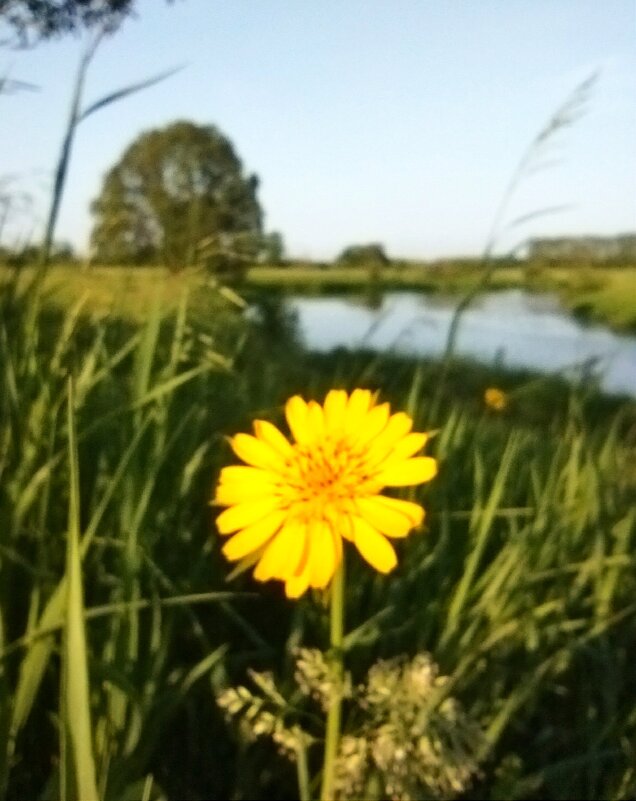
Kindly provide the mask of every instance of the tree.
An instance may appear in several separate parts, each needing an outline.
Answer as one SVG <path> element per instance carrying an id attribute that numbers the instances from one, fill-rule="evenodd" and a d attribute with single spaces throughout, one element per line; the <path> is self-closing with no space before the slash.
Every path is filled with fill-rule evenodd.
<path id="1" fill-rule="evenodd" d="M 134 8 L 135 0 L 0 0 L 0 22 L 12 29 L 22 43 L 26 43 L 34 39 L 42 39 L 65 33 L 98 26 L 114 29 Z"/>
<path id="2" fill-rule="evenodd" d="M 215 126 L 201 126 L 181 120 L 163 129 L 152 130 L 139 136 L 105 178 L 100 196 L 92 205 L 95 222 L 91 239 L 94 260 L 107 263 L 157 261 L 176 269 L 200 261 L 203 250 L 208 256 L 215 251 L 231 255 L 234 242 L 241 254 L 245 253 L 245 243 L 249 242 L 250 259 L 262 232 L 262 212 L 257 198 L 258 178 L 254 175 L 245 175 L 241 163 L 230 141 Z"/>
<path id="3" fill-rule="evenodd" d="M 337 258 L 336 263 L 342 266 L 379 267 L 388 265 L 390 261 L 385 252 L 383 245 L 378 243 L 372 243 L 363 245 L 353 245 L 345 248 Z"/>
<path id="4" fill-rule="evenodd" d="M 259 260 L 261 263 L 273 266 L 282 264 L 285 257 L 285 250 L 283 238 L 280 232 L 274 231 L 263 237 L 262 247 L 259 253 Z"/>

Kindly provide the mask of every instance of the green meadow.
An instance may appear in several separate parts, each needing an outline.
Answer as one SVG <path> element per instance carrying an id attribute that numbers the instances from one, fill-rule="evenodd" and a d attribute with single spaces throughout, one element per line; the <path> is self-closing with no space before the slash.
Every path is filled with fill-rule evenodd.
<path id="1" fill-rule="evenodd" d="M 344 661 L 351 692 L 344 696 L 338 798 L 633 798 L 636 791 L 636 674 L 632 666 L 636 635 L 636 404 L 632 399 L 603 397 L 592 383 L 571 386 L 556 378 L 488 368 L 454 358 L 443 372 L 439 363 L 344 350 L 323 356 L 303 351 L 283 307 L 272 302 L 256 321 L 244 319 L 239 287 L 228 291 L 201 273 L 52 267 L 43 285 L 29 272 L 3 274 L 0 327 L 0 798 L 15 799 L 165 799 L 318 797 L 324 735 L 319 654 L 329 652 L 328 594 L 314 591 L 298 601 L 287 601 L 278 583 L 257 584 L 247 571 L 234 577 L 220 550 L 210 498 L 221 467 L 233 461 L 226 437 L 248 429 L 256 416 L 285 427 L 281 408 L 293 393 L 321 400 L 330 387 L 367 387 L 414 417 L 415 429 L 435 432 L 427 451 L 439 460 L 439 475 L 421 489 L 402 491 L 427 509 L 423 527 L 398 544 L 399 566 L 387 577 L 373 572 L 351 548 L 347 555 Z M 577 288 L 602 315 L 617 315 L 628 273 L 608 273 L 602 287 Z M 416 729 L 429 750 L 402 769 L 395 759 Z M 429 681 L 417 707 L 403 687 L 416 667 Z M 484 390 L 495 385 L 507 394 L 507 407 L 499 412 L 484 406 Z M 295 273 L 260 269 L 248 275 L 249 282 L 280 283 Z M 392 746 L 392 760 L 356 760 L 359 750 Z M 378 686 L 392 689 L 377 703 Z"/>

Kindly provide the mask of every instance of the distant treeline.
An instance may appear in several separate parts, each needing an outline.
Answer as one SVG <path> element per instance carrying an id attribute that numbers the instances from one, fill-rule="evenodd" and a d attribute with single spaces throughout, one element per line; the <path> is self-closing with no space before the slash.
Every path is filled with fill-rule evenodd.
<path id="1" fill-rule="evenodd" d="M 577 237 L 537 238 L 530 241 L 528 249 L 528 258 L 533 261 L 552 262 L 575 261 L 586 261 L 598 263 L 636 263 L 636 234 L 631 233 L 610 237 L 588 236 Z"/>
<path id="2" fill-rule="evenodd" d="M 348 268 L 364 269 L 379 274 L 385 269 L 431 269 L 452 272 L 478 269 L 483 263 L 483 257 L 453 257 L 429 260 L 421 259 L 408 259 L 389 256 L 381 243 L 356 244 L 348 246 L 332 261 L 297 258 L 285 254 L 282 238 L 278 232 L 260 237 L 265 244 L 256 255 L 255 249 L 248 249 L 242 258 L 223 258 L 223 252 L 213 260 L 207 258 L 187 263 L 182 266 L 200 266 L 217 273 L 242 273 L 249 267 L 271 267 L 324 270 Z M 593 268 L 599 266 L 628 268 L 636 266 L 636 233 L 612 237 L 586 236 L 582 237 L 538 238 L 530 241 L 523 255 L 510 255 L 490 258 L 489 262 L 496 261 L 499 267 L 549 268 L 568 267 Z M 64 264 L 83 263 L 104 266 L 165 266 L 153 255 L 146 259 L 108 261 L 78 255 L 68 242 L 55 244 L 51 257 L 51 263 Z M 28 265 L 37 261 L 40 248 L 30 245 L 12 248 L 0 246 L 0 264 L 10 266 Z M 180 267 L 172 265 L 173 270 L 178 271 Z"/>

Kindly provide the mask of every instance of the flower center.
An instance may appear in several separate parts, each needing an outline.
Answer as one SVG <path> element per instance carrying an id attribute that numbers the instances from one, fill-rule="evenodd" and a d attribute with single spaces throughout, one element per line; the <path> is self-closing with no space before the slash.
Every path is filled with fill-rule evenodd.
<path id="1" fill-rule="evenodd" d="M 307 501 L 318 501 L 324 504 L 337 502 L 346 499 L 352 499 L 358 495 L 360 486 L 367 478 L 362 460 L 353 453 L 348 443 L 342 439 L 335 441 L 327 438 L 323 441 L 309 446 L 296 446 L 298 475 L 294 484 L 299 496 L 298 500 Z"/>

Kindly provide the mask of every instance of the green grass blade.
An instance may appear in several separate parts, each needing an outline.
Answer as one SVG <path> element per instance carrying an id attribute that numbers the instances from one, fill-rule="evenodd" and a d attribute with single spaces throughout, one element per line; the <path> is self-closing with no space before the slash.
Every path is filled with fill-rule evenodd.
<path id="1" fill-rule="evenodd" d="M 479 510 L 471 521 L 471 527 L 474 531 L 474 544 L 467 558 L 464 570 L 449 607 L 444 641 L 457 630 L 460 615 L 467 601 L 486 547 L 494 518 L 502 500 L 504 490 L 511 468 L 520 446 L 519 437 L 511 436 L 502 455 L 499 468 L 483 510 Z"/>
<path id="2" fill-rule="evenodd" d="M 60 582 L 47 603 L 36 627 L 27 632 L 27 638 L 32 638 L 28 645 L 28 651 L 21 663 L 12 716 L 11 732 L 13 739 L 23 726 L 30 713 L 45 670 L 54 646 L 54 639 L 50 633 L 39 637 L 37 632 L 53 632 L 63 626 L 68 573 Z M 108 504 L 124 476 L 133 454 L 147 428 L 149 420 L 147 418 L 138 428 L 130 444 L 124 453 L 103 497 L 96 509 L 88 525 L 80 546 L 82 556 L 85 554 L 102 518 Z M 52 459 L 46 467 L 50 469 L 56 463 Z"/>
<path id="3" fill-rule="evenodd" d="M 17 688 L 15 693 L 10 732 L 10 739 L 14 740 L 26 721 L 31 710 L 54 646 L 54 640 L 52 634 L 40 637 L 35 637 L 21 663 L 19 673 Z M 54 632 L 59 627 L 63 618 L 67 584 L 65 578 L 60 583 L 49 600 L 39 622 L 38 631 Z M 27 636 L 36 634 L 36 632 L 28 632 Z"/>
<path id="4" fill-rule="evenodd" d="M 61 701 L 60 717 L 68 734 L 63 756 L 72 761 L 72 773 L 75 779 L 76 797 L 79 801 L 97 801 L 98 797 L 93 753 L 88 668 L 88 658 L 84 622 L 84 611 L 80 549 L 79 470 L 75 435 L 72 385 L 69 381 L 68 410 L 70 482 L 69 518 L 66 567 L 68 579 L 63 654 L 63 689 Z M 62 763 L 62 773 L 66 772 Z"/>

